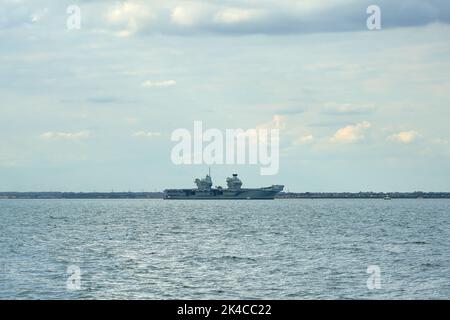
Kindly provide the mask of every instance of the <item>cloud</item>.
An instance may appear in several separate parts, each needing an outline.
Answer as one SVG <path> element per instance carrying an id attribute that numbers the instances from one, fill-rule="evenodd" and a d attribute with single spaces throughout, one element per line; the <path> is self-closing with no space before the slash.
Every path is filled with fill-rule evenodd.
<path id="1" fill-rule="evenodd" d="M 149 1 L 133 0 L 115 2 L 99 0 L 79 2 L 83 18 L 83 29 L 89 29 L 96 32 L 112 34 L 121 37 L 127 37 L 137 34 L 170 34 L 199 35 L 211 33 L 222 34 L 298 34 L 332 32 L 366 31 L 367 7 L 373 4 L 370 0 L 304 0 L 300 1 L 283 0 L 248 1 L 242 0 L 216 1 L 198 0 L 182 1 L 172 0 L 168 1 L 156 0 Z M 378 0 L 376 4 L 381 8 L 382 29 L 419 26 L 435 23 L 450 23 L 450 2 L 441 0 Z M 47 15 L 42 13 L 42 4 L 18 1 L 8 1 L 0 7 L 0 27 L 6 28 L 27 26 L 32 22 L 55 24 L 56 20 L 53 15 Z M 64 11 L 63 5 L 58 1 L 45 1 L 50 13 Z"/>
<path id="2" fill-rule="evenodd" d="M 361 122 L 355 125 L 349 125 L 338 130 L 337 131 L 331 139 L 332 142 L 351 143 L 353 143 L 361 140 L 364 139 L 364 132 L 371 127 L 370 123 L 366 121 Z"/>
<path id="3" fill-rule="evenodd" d="M 30 15 L 30 19 L 32 23 L 36 23 L 42 20 L 48 13 L 48 8 L 44 8 L 44 9 L 39 10 L 35 12 Z"/>
<path id="4" fill-rule="evenodd" d="M 324 111 L 326 114 L 337 115 L 348 115 L 367 114 L 371 113 L 375 110 L 375 106 L 372 104 L 366 104 L 360 105 L 344 103 L 346 104 L 333 103 L 335 102 L 331 103 L 326 103 L 324 106 Z"/>
<path id="5" fill-rule="evenodd" d="M 416 131 L 410 130 L 412 131 L 405 131 L 394 134 L 388 137 L 388 140 L 400 143 L 408 144 L 412 143 L 418 139 L 421 135 Z"/>
<path id="6" fill-rule="evenodd" d="M 255 128 L 259 130 L 264 129 L 268 130 L 275 129 L 285 129 L 286 127 L 286 122 L 285 124 L 286 116 L 275 114 L 277 115 L 273 115 L 272 120 L 266 123 L 258 124 Z"/>
<path id="7" fill-rule="evenodd" d="M 139 31 L 147 24 L 151 21 L 153 17 L 152 12 L 150 7 L 145 5 L 145 3 L 136 1 L 125 1 L 127 2 L 118 3 L 109 9 L 106 14 L 106 21 L 113 27 L 118 29 L 116 35 L 123 37 L 129 36 Z"/>
<path id="8" fill-rule="evenodd" d="M 108 96 L 101 96 L 97 97 L 94 97 L 86 99 L 87 102 L 98 104 L 106 104 L 115 103 L 121 101 L 119 98 Z"/>
<path id="9" fill-rule="evenodd" d="M 278 113 L 282 115 L 297 115 L 303 113 L 304 113 L 306 108 L 298 107 L 287 107 L 285 108 L 281 108 L 277 110 L 277 114 Z"/>
<path id="10" fill-rule="evenodd" d="M 314 136 L 311 134 L 306 134 L 296 139 L 294 142 L 295 145 L 300 145 L 312 142 L 314 140 Z"/>
<path id="11" fill-rule="evenodd" d="M 154 87 L 168 87 L 176 85 L 176 81 L 174 80 L 155 81 L 153 81 L 147 80 L 140 85 L 143 87 L 149 88 Z"/>
<path id="12" fill-rule="evenodd" d="M 135 132 L 132 136 L 138 138 L 150 138 L 162 136 L 160 132 L 142 131 L 137 131 L 139 132 Z"/>
<path id="13" fill-rule="evenodd" d="M 43 133 L 39 136 L 41 139 L 48 140 L 69 140 L 76 141 L 88 138 L 90 137 L 90 132 L 88 131 L 83 131 L 71 133 L 69 132 L 56 132 L 51 131 Z"/>
<path id="14" fill-rule="evenodd" d="M 431 142 L 434 144 L 442 145 L 446 145 L 450 143 L 449 142 L 447 139 L 437 138 L 435 140 L 434 138 Z"/>
<path id="15" fill-rule="evenodd" d="M 126 123 L 131 125 L 135 124 L 139 122 L 139 118 L 135 117 L 126 117 L 125 120 Z"/>
<path id="16" fill-rule="evenodd" d="M 260 18 L 262 18 L 264 14 L 262 10 L 250 9 L 230 8 L 226 8 L 228 9 L 221 10 L 214 15 L 213 20 L 215 23 L 222 24 L 233 24 L 247 22 Z"/>
<path id="17" fill-rule="evenodd" d="M 154 21 L 137 19 L 137 23 L 141 23 L 139 29 L 147 33 L 198 34 L 214 33 L 223 34 L 293 34 L 356 31 L 367 31 L 366 20 L 369 15 L 366 12 L 367 6 L 374 4 L 370 1 L 352 0 L 343 0 L 339 1 L 331 0 L 305 0 L 301 1 L 283 0 L 249 1 L 206 1 L 195 0 L 187 2 L 174 1 L 166 3 L 162 1 L 153 1 L 146 4 L 150 11 L 157 13 Z M 419 26 L 437 22 L 450 23 L 450 3 L 440 0 L 430 0 L 425 2 L 420 0 L 380 0 L 376 3 L 381 9 L 382 29 L 401 27 Z"/>
<path id="18" fill-rule="evenodd" d="M 186 4 L 182 6 L 179 5 L 172 9 L 172 11 L 170 15 L 171 23 L 180 26 L 185 27 L 194 26 L 200 23 L 205 19 L 205 15 L 207 14 L 206 10 L 206 6 L 200 4 L 198 3 L 192 2 L 187 5 Z"/>

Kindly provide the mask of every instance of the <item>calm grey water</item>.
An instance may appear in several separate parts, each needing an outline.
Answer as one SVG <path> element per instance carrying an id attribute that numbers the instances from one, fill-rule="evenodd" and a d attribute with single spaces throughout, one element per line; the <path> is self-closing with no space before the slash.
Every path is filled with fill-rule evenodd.
<path id="1" fill-rule="evenodd" d="M 152 200 L 0 200 L 0 299 L 139 299 L 143 298 L 158 299 L 263 299 L 354 299 L 409 299 L 450 298 L 450 200 L 285 200 L 263 201 L 174 201 Z M 67 285 L 69 265 L 80 267 L 80 290 L 68 290 Z M 381 289 L 368 290 L 368 266 L 379 266 Z"/>

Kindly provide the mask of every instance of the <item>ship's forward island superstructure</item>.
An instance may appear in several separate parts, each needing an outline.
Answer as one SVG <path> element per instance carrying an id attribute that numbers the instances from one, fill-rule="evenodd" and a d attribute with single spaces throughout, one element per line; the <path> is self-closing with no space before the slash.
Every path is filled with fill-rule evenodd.
<path id="1" fill-rule="evenodd" d="M 197 186 L 197 189 L 168 189 L 164 190 L 164 199 L 241 199 L 274 199 L 275 195 L 283 190 L 284 186 L 282 185 L 273 185 L 269 187 L 255 188 L 242 188 L 242 181 L 237 177 L 238 175 L 234 174 L 226 179 L 227 184 L 227 188 L 225 189 L 219 186 L 215 188 L 212 187 L 213 183 L 210 174 L 207 174 L 204 179 L 194 179 Z"/>

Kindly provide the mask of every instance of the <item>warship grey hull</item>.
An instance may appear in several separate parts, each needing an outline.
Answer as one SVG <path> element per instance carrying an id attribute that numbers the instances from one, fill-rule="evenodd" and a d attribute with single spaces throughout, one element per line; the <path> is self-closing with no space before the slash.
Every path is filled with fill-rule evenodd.
<path id="1" fill-rule="evenodd" d="M 259 188 L 242 188 L 242 181 L 234 174 L 226 180 L 228 188 L 225 189 L 221 187 L 212 188 L 212 181 L 209 173 L 204 179 L 196 179 L 194 181 L 197 185 L 197 189 L 168 189 L 164 190 L 164 199 L 169 200 L 259 200 L 274 199 L 275 195 L 283 190 L 284 186 L 282 185 L 273 185 L 269 187 Z"/>
<path id="2" fill-rule="evenodd" d="M 245 189 L 235 190 L 237 191 L 228 190 L 212 189 L 208 191 L 204 191 L 195 189 L 171 189 L 165 190 L 164 199 L 179 200 L 273 200 L 276 194 L 282 191 L 282 186 L 273 186 L 266 188 Z"/>

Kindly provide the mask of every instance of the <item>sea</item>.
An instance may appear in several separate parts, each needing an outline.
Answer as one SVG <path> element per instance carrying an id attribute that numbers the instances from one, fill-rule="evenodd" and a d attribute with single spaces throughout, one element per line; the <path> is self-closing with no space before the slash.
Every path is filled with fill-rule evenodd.
<path id="1" fill-rule="evenodd" d="M 223 200 L 109 200 L 0 200 L 0 299 L 450 299 L 450 199 L 395 199 L 388 201 L 381 199 L 287 199 L 243 201 Z"/>

